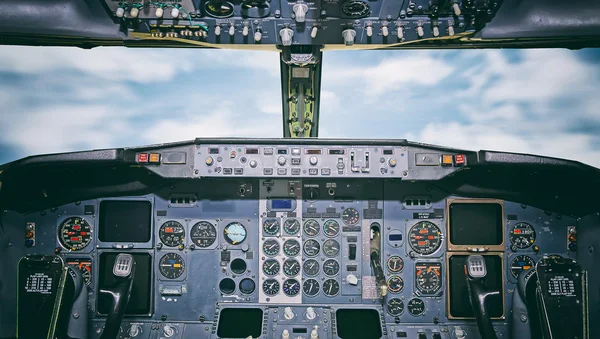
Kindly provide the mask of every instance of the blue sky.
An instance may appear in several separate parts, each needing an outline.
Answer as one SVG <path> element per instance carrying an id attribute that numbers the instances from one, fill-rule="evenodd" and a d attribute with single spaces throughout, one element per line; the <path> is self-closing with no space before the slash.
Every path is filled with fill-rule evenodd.
<path id="1" fill-rule="evenodd" d="M 28 155 L 99 148 L 135 146 L 213 136 L 280 137 L 282 132 L 278 53 L 218 50 L 101 48 L 89 49 L 0 46 L 0 164 Z M 576 51 L 555 49 L 545 50 L 387 51 L 331 51 L 324 54 L 320 137 L 399 138 L 472 150 L 487 149 L 539 154 L 578 160 L 600 168 L 600 50 L 593 49 Z"/>

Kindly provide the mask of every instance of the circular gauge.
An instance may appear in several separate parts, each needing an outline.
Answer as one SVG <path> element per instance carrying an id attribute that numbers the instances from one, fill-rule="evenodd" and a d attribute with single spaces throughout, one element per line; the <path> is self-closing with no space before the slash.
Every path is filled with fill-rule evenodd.
<path id="1" fill-rule="evenodd" d="M 263 291 L 266 295 L 273 296 L 279 293 L 280 287 L 280 285 L 278 281 L 274 279 L 268 279 L 263 282 L 262 287 Z"/>
<path id="2" fill-rule="evenodd" d="M 303 273 L 308 276 L 316 276 L 319 272 L 320 269 L 319 264 L 316 260 L 312 259 L 308 259 L 310 260 L 305 261 L 303 265 Z"/>
<path id="3" fill-rule="evenodd" d="M 323 272 L 328 276 L 333 276 L 337 275 L 340 269 L 340 265 L 336 260 L 332 259 L 327 259 L 323 264 Z"/>
<path id="4" fill-rule="evenodd" d="M 388 290 L 392 293 L 398 293 L 402 291 L 404 287 L 404 282 L 402 278 L 398 276 L 392 276 L 387 280 Z"/>
<path id="5" fill-rule="evenodd" d="M 230 278 L 225 278 L 220 281 L 219 286 L 219 290 L 224 294 L 231 294 L 235 291 L 236 285 L 234 280 Z"/>
<path id="6" fill-rule="evenodd" d="M 310 237 L 313 237 L 319 234 L 320 228 L 319 222 L 313 219 L 308 219 L 304 224 L 304 234 Z"/>
<path id="7" fill-rule="evenodd" d="M 313 239 L 308 239 L 304 244 L 304 245 L 303 249 L 305 254 L 310 257 L 313 257 L 319 254 L 320 248 L 319 242 Z"/>
<path id="8" fill-rule="evenodd" d="M 323 226 L 324 232 L 327 236 L 331 237 L 335 236 L 339 233 L 340 229 L 340 226 L 338 222 L 334 220 L 329 220 L 325 222 Z"/>
<path id="9" fill-rule="evenodd" d="M 244 294 L 252 294 L 255 290 L 255 283 L 252 279 L 248 278 L 245 278 L 240 281 L 239 286 L 239 290 Z"/>
<path id="10" fill-rule="evenodd" d="M 300 253 L 301 247 L 298 241 L 297 241 L 293 239 L 288 239 L 290 240 L 285 241 L 283 245 L 283 251 L 287 256 L 292 257 L 296 256 Z"/>
<path id="11" fill-rule="evenodd" d="M 236 258 L 231 262 L 230 267 L 231 271 L 236 274 L 242 274 L 246 271 L 247 267 L 247 263 L 242 259 L 240 258 Z"/>
<path id="12" fill-rule="evenodd" d="M 283 286 L 283 291 L 285 295 L 292 297 L 297 295 L 300 291 L 300 283 L 295 279 L 288 279 L 284 281 Z"/>
<path id="13" fill-rule="evenodd" d="M 311 297 L 317 295 L 319 292 L 320 287 L 318 281 L 314 279 L 309 279 L 303 282 L 303 290 L 304 294 Z"/>
<path id="14" fill-rule="evenodd" d="M 211 16 L 217 18 L 223 18 L 230 17 L 234 13 L 234 7 L 233 3 L 214 0 L 210 1 L 206 2 L 205 7 L 206 12 Z"/>
<path id="15" fill-rule="evenodd" d="M 425 311 L 425 305 L 424 301 L 418 298 L 414 298 L 409 300 L 407 307 L 409 314 L 413 315 L 414 316 L 418 316 L 422 315 Z"/>
<path id="16" fill-rule="evenodd" d="M 527 223 L 521 222 L 514 225 L 511 230 L 509 238 L 511 243 L 517 248 L 522 249 L 526 249 L 533 245 L 536 239 L 536 233 L 533 227 Z"/>
<path id="17" fill-rule="evenodd" d="M 402 271 L 404 266 L 404 262 L 402 258 L 399 256 L 394 255 L 390 257 L 387 261 L 387 267 L 389 271 L 395 273 L 400 272 Z"/>
<path id="18" fill-rule="evenodd" d="M 323 251 L 325 255 L 331 257 L 335 256 L 339 253 L 340 249 L 340 245 L 339 242 L 333 239 L 329 239 L 323 243 Z"/>
<path id="19" fill-rule="evenodd" d="M 88 222 L 85 219 L 77 217 L 69 217 L 61 223 L 59 229 L 58 240 L 62 247 L 68 250 L 76 251 L 84 249 L 92 241 L 92 228 Z"/>
<path id="20" fill-rule="evenodd" d="M 263 253 L 268 256 L 271 257 L 278 255 L 280 251 L 280 246 L 278 241 L 274 239 L 268 239 L 270 240 L 266 240 L 263 244 Z"/>
<path id="21" fill-rule="evenodd" d="M 237 222 L 233 222 L 229 224 L 224 228 L 224 235 L 227 242 L 233 245 L 238 245 L 242 243 L 246 238 L 247 234 L 246 229 L 241 223 Z"/>
<path id="22" fill-rule="evenodd" d="M 69 259 L 65 262 L 71 266 L 79 269 L 81 273 L 85 283 L 88 286 L 90 286 L 92 281 L 91 280 L 92 262 L 90 258 L 82 259 Z"/>
<path id="23" fill-rule="evenodd" d="M 353 18 L 360 18 L 368 16 L 370 12 L 370 8 L 368 4 L 362 1 L 355 0 L 351 0 L 342 4 L 341 8 L 343 13 L 347 16 Z"/>
<path id="24" fill-rule="evenodd" d="M 324 281 L 323 286 L 323 292 L 326 296 L 330 297 L 334 297 L 338 294 L 340 290 L 340 286 L 338 282 L 334 279 L 328 279 Z"/>
<path id="25" fill-rule="evenodd" d="M 263 221 L 263 230 L 266 234 L 271 235 L 276 235 L 279 233 L 280 227 L 280 223 L 278 219 L 272 218 L 268 218 Z"/>
<path id="26" fill-rule="evenodd" d="M 516 279 L 517 279 L 519 274 L 524 270 L 527 270 L 535 266 L 535 264 L 534 260 L 530 257 L 526 255 L 518 255 L 511 261 L 510 268 L 511 275 Z"/>
<path id="27" fill-rule="evenodd" d="M 438 291 L 441 287 L 441 282 L 439 266 L 430 266 L 421 268 L 417 267 L 416 278 L 416 286 L 419 291 L 424 294 L 432 294 Z"/>
<path id="28" fill-rule="evenodd" d="M 424 221 L 418 223 L 411 227 L 409 234 L 410 241 L 409 244 L 412 249 L 419 254 L 424 255 L 432 254 L 440 248 L 442 241 L 441 231 L 438 226 L 428 221 Z"/>
<path id="29" fill-rule="evenodd" d="M 343 222 L 347 225 L 354 225 L 358 223 L 359 219 L 359 211 L 354 208 L 348 208 L 344 210 L 342 214 L 342 218 Z"/>
<path id="30" fill-rule="evenodd" d="M 285 275 L 289 277 L 294 277 L 298 275 L 300 271 L 301 267 L 300 263 L 297 260 L 293 259 L 288 259 L 284 261 L 283 266 L 283 270 Z"/>
<path id="31" fill-rule="evenodd" d="M 291 235 L 294 235 L 298 233 L 300 229 L 300 222 L 296 219 L 287 219 L 284 223 L 283 227 L 285 232 Z"/>
<path id="32" fill-rule="evenodd" d="M 159 236 L 160 240 L 165 246 L 172 247 L 176 247 L 184 243 L 185 237 L 185 230 L 183 226 L 179 222 L 175 221 L 167 221 L 160 227 L 159 232 Z"/>
<path id="33" fill-rule="evenodd" d="M 206 221 L 200 221 L 193 226 L 190 232 L 190 237 L 193 243 L 197 246 L 203 248 L 209 247 L 216 241 L 217 233 L 216 229 L 214 225 Z"/>
<path id="34" fill-rule="evenodd" d="M 398 298 L 393 298 L 387 301 L 387 309 L 389 314 L 395 317 L 400 315 L 403 313 L 404 309 L 404 304 L 402 300 Z"/>
<path id="35" fill-rule="evenodd" d="M 180 277 L 184 273 L 185 269 L 185 263 L 183 258 L 177 253 L 167 253 L 160 258 L 159 265 L 159 269 L 161 273 L 165 278 L 170 279 L 176 279 Z"/>
<path id="36" fill-rule="evenodd" d="M 262 268 L 265 275 L 270 276 L 274 276 L 278 274 L 280 269 L 280 265 L 278 261 L 274 259 L 268 259 L 263 263 Z"/>

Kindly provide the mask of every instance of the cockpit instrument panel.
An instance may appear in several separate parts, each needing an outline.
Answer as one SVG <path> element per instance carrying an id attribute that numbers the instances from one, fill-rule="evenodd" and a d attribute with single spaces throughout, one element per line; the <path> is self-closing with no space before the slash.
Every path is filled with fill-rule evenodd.
<path id="1" fill-rule="evenodd" d="M 83 218 L 77 217 L 69 217 L 60 224 L 58 232 L 58 238 L 59 242 L 64 249 L 74 251 L 82 250 L 88 246 L 92 239 L 92 234 L 93 230 L 91 225 Z"/>

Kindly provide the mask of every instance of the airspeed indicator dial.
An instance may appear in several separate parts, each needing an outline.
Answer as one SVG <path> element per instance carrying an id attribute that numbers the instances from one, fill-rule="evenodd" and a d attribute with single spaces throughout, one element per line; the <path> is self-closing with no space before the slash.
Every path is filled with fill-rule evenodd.
<path id="1" fill-rule="evenodd" d="M 167 221 L 160 227 L 159 232 L 159 236 L 160 240 L 165 246 L 172 247 L 176 247 L 184 243 L 185 237 L 185 230 L 183 226 L 179 222 L 175 221 Z"/>
<path id="2" fill-rule="evenodd" d="M 533 227 L 527 223 L 521 222 L 514 225 L 511 229 L 509 238 L 512 245 L 519 249 L 525 249 L 531 247 L 534 243 L 536 239 L 536 233 Z"/>
<path id="3" fill-rule="evenodd" d="M 432 222 L 427 221 L 423 221 L 412 226 L 409 232 L 409 243 L 412 250 L 421 255 L 429 255 L 434 253 L 441 247 L 442 241 L 442 234 L 440 228 Z"/>
<path id="4" fill-rule="evenodd" d="M 92 228 L 88 222 L 85 219 L 77 217 L 70 217 L 62 222 L 59 228 L 58 239 L 60 243 L 65 249 L 75 251 L 84 249 L 92 241 Z"/>

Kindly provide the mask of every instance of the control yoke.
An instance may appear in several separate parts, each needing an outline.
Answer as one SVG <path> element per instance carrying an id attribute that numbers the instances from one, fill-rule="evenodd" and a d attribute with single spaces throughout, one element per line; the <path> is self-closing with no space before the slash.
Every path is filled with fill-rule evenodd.
<path id="1" fill-rule="evenodd" d="M 485 303 L 487 297 L 490 296 L 499 295 L 500 291 L 489 291 L 484 284 L 484 280 L 487 274 L 485 259 L 479 255 L 472 255 L 467 258 L 465 266 L 465 272 L 469 294 L 469 299 L 473 310 L 481 337 L 487 339 L 498 339 L 492 325 L 491 318 L 486 308 Z"/>
<path id="2" fill-rule="evenodd" d="M 122 320 L 130 298 L 133 280 L 135 273 L 135 262 L 132 255 L 121 253 L 116 258 L 113 267 L 113 274 L 115 281 L 113 287 L 100 289 L 100 294 L 110 296 L 111 300 L 110 305 L 111 305 L 103 332 L 100 339 L 113 339 L 117 337 L 119 332 Z"/>

